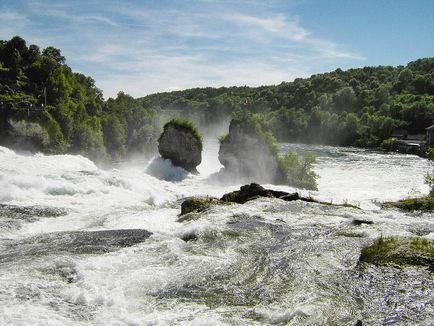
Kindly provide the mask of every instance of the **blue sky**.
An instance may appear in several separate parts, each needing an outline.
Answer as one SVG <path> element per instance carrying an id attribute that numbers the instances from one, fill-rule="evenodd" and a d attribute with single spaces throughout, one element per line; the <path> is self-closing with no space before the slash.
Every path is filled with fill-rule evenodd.
<path id="1" fill-rule="evenodd" d="M 0 39 L 6 40 L 18 34 L 30 44 L 38 44 L 41 48 L 51 45 L 60 49 L 72 68 L 95 79 L 97 87 L 102 89 L 106 98 L 115 96 L 119 90 L 137 97 L 160 91 L 177 90 L 193 87 L 246 85 L 253 86 L 275 84 L 320 72 L 372 65 L 403 65 L 418 58 L 434 56 L 434 0 L 272 0 L 266 1 L 244 0 L 234 1 L 222 0 L 170 1 L 108 0 L 40 1 L 0 0 Z"/>

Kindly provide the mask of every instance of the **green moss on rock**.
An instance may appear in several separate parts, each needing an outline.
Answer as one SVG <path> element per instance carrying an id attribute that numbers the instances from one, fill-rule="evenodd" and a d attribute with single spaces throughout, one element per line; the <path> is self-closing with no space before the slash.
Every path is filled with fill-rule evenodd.
<path id="1" fill-rule="evenodd" d="M 201 136 L 198 130 L 193 124 L 191 121 L 183 119 L 178 118 L 174 118 L 169 121 L 163 126 L 163 130 L 165 131 L 171 126 L 179 130 L 181 130 L 192 133 L 197 140 L 200 145 L 200 150 L 202 150 L 203 145 L 203 141 Z M 164 132 L 160 135 L 159 141 L 164 133 Z"/>
<path id="2" fill-rule="evenodd" d="M 431 271 L 434 270 L 434 246 L 433 241 L 419 237 L 407 238 L 385 237 L 381 236 L 373 244 L 362 249 L 361 255 L 359 259 L 360 262 L 368 263 L 378 265 L 390 265 L 402 267 L 405 266 L 427 266 Z"/>
<path id="3" fill-rule="evenodd" d="M 408 211 L 434 211 L 434 197 L 429 196 L 425 196 L 427 197 L 412 198 L 396 201 L 398 202 L 387 202 L 383 204 L 384 209 L 385 208 L 397 208 Z"/>
<path id="4" fill-rule="evenodd" d="M 204 210 L 208 208 L 211 204 L 215 204 L 219 203 L 219 200 L 215 198 L 210 197 L 208 198 L 191 198 L 184 201 L 181 205 L 181 216 L 194 211 L 199 212 Z"/>

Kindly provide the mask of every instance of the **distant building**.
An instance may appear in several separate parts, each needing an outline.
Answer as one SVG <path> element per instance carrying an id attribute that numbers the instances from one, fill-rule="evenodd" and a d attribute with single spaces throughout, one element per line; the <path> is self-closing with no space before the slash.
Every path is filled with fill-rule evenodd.
<path id="1" fill-rule="evenodd" d="M 411 134 L 407 135 L 406 140 L 418 143 L 424 143 L 426 139 L 426 134 Z"/>
<path id="2" fill-rule="evenodd" d="M 431 127 L 426 128 L 426 140 L 428 145 L 430 146 L 434 146 L 434 125 L 429 126 Z"/>

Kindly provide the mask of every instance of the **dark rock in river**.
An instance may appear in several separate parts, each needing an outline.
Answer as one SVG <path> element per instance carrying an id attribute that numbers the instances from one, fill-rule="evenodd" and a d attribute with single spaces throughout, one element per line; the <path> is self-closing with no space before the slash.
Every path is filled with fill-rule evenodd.
<path id="1" fill-rule="evenodd" d="M 352 222 L 353 225 L 359 226 L 363 224 L 371 225 L 375 223 L 374 222 L 369 220 L 354 219 Z"/>
<path id="2" fill-rule="evenodd" d="M 190 198 L 182 202 L 181 207 L 181 215 L 182 215 L 195 211 L 199 212 L 209 208 L 210 204 L 219 202 L 219 200 L 215 198 Z"/>
<path id="3" fill-rule="evenodd" d="M 269 197 L 282 199 L 288 201 L 304 199 L 300 197 L 298 193 L 289 193 L 281 191 L 277 191 L 264 188 L 258 184 L 254 183 L 250 183 L 252 184 L 241 186 L 240 190 L 231 192 L 223 195 L 224 196 L 220 199 L 225 202 L 233 202 L 242 204 L 248 201 L 261 197 Z"/>
<path id="4" fill-rule="evenodd" d="M 185 123 L 181 123 L 177 120 L 173 120 L 164 125 L 164 130 L 158 141 L 158 148 L 161 156 L 166 159 L 170 159 L 173 165 L 179 166 L 192 173 L 198 173 L 196 168 L 201 162 L 202 141 L 196 129 L 191 124 Z"/>
<path id="5" fill-rule="evenodd" d="M 186 242 L 193 241 L 197 240 L 198 238 L 196 234 L 194 233 L 187 233 L 183 235 L 182 234 L 181 239 Z"/>
<path id="6" fill-rule="evenodd" d="M 341 205 L 334 205 L 329 203 L 321 202 L 309 197 L 302 197 L 297 192 L 291 193 L 269 189 L 267 189 L 256 183 L 252 183 L 247 185 L 241 186 L 240 190 L 235 191 L 224 194 L 220 199 L 209 197 L 204 199 L 202 198 L 190 198 L 181 203 L 181 215 L 183 215 L 192 212 L 201 212 L 208 208 L 213 204 L 220 204 L 234 203 L 243 204 L 249 201 L 262 197 L 275 198 L 287 201 L 294 201 L 298 200 L 306 202 L 323 204 L 329 206 L 340 206 L 360 209 L 347 204 Z M 180 218 L 177 222 L 182 222 L 190 218 Z M 363 221 L 359 223 L 371 224 L 374 222 L 368 221 Z M 357 220 L 355 220 L 354 224 L 359 225 Z"/>
<path id="7" fill-rule="evenodd" d="M 225 138 L 221 140 L 218 159 L 224 167 L 223 174 L 229 179 L 240 179 L 246 181 L 257 181 L 263 183 L 274 183 L 277 179 L 281 178 L 278 166 L 277 157 L 268 144 L 266 139 L 259 137 L 258 132 L 253 124 L 246 120 L 237 120 L 235 119 L 230 122 L 229 133 Z"/>
<path id="8" fill-rule="evenodd" d="M 41 206 L 18 206 L 12 205 L 0 204 L 0 230 L 16 230 L 21 228 L 24 223 L 32 223 L 38 221 L 42 218 L 53 218 L 65 215 L 68 213 L 67 210 L 61 208 Z"/>
<path id="9" fill-rule="evenodd" d="M 88 231 L 56 232 L 45 234 L 6 244 L 7 250 L 2 250 L 8 254 L 0 254 L 0 263 L 2 262 L 14 260 L 20 257 L 30 257 L 52 254 L 61 254 L 66 252 L 77 254 L 96 254 L 110 252 L 125 247 L 129 247 L 144 241 L 150 237 L 152 233 L 146 230 L 140 229 L 122 229 L 120 230 Z"/>

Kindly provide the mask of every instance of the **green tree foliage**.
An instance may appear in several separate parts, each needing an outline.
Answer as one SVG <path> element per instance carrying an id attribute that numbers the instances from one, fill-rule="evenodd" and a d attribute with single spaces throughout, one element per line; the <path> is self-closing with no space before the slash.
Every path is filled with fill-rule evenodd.
<path id="1" fill-rule="evenodd" d="M 335 145 L 377 147 L 386 139 L 390 138 L 394 129 L 405 129 L 410 133 L 424 133 L 426 128 L 434 123 L 434 58 L 420 59 L 398 67 L 384 66 L 334 71 L 271 86 L 249 87 L 194 88 L 181 91 L 154 94 L 137 99 L 120 92 L 115 99 L 104 100 L 101 91 L 96 87 L 92 78 L 73 72 L 58 48 L 50 47 L 41 50 L 35 45 L 27 46 L 23 39 L 17 36 L 7 41 L 0 41 L 0 142 L 6 139 L 11 129 L 10 121 L 24 120 L 43 124 L 42 120 L 52 122 L 44 124 L 43 128 L 51 128 L 48 134 L 57 135 L 58 139 L 50 141 L 49 148 L 40 149 L 53 152 L 68 151 L 94 157 L 108 157 L 115 159 L 138 152 L 142 153 L 155 150 L 159 129 L 159 116 L 179 116 L 195 122 L 200 127 L 221 126 L 231 117 L 248 112 L 256 115 L 264 132 L 270 132 L 280 141 L 313 143 Z M 38 116 L 38 112 L 43 112 L 44 118 Z"/>
<path id="2" fill-rule="evenodd" d="M 48 133 L 49 141 L 47 145 L 38 149 L 43 151 L 55 153 L 68 151 L 85 155 L 95 160 L 116 159 L 137 152 L 151 151 L 155 149 L 158 130 L 156 120 L 156 110 L 146 109 L 130 96 L 120 92 L 116 99 L 110 99 L 105 102 L 101 91 L 96 87 L 92 78 L 74 72 L 66 64 L 60 50 L 53 47 L 47 47 L 41 51 L 37 45 L 27 46 L 23 39 L 17 36 L 8 41 L 0 41 L 0 142 L 6 143 L 13 133 L 10 121 L 25 121 L 39 124 Z"/>
<path id="3" fill-rule="evenodd" d="M 279 166 L 283 174 L 285 181 L 285 183 L 295 187 L 303 188 L 313 190 L 317 190 L 317 185 L 316 180 L 318 176 L 313 170 L 313 166 L 316 162 L 316 158 L 313 154 L 308 152 L 304 154 L 303 159 L 300 159 L 297 154 L 292 152 L 279 159 Z"/>
<path id="4" fill-rule="evenodd" d="M 159 131 L 157 120 L 156 112 L 153 108 L 148 109 L 144 107 L 130 95 L 120 92 L 115 99 L 108 99 L 103 108 L 103 126 L 105 141 L 109 155 L 115 159 L 121 156 L 137 153 L 151 153 L 156 147 L 156 142 L 158 137 Z"/>
<path id="5" fill-rule="evenodd" d="M 305 79 L 298 78 L 291 82 L 284 82 L 278 85 L 253 88 L 247 87 L 198 88 L 175 92 L 154 94 L 138 99 L 145 106 L 161 108 L 161 112 L 175 111 L 180 116 L 195 116 L 196 120 L 208 125 L 215 122 L 219 123 L 226 114 L 238 115 L 245 110 L 254 113 L 260 114 L 263 127 L 273 133 L 279 141 L 300 142 L 349 146 L 354 145 L 370 147 L 380 146 L 384 139 L 390 138 L 394 129 L 402 128 L 411 133 L 425 133 L 424 127 L 434 124 L 434 58 L 426 58 L 411 62 L 406 66 L 393 67 L 389 66 L 369 67 L 344 71 L 339 69 L 329 73 L 317 74 Z"/>

